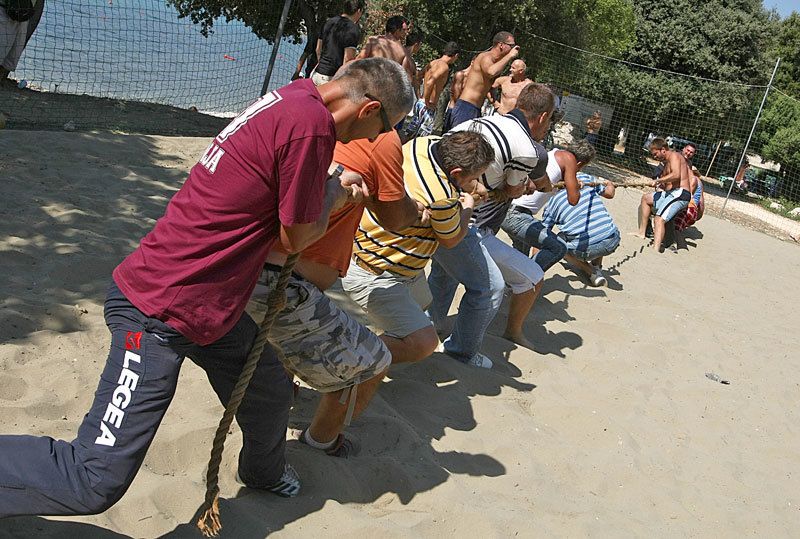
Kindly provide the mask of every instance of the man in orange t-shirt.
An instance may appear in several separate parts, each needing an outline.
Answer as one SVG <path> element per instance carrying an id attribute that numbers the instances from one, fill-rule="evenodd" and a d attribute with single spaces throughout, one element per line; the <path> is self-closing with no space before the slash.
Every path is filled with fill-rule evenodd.
<path id="1" fill-rule="evenodd" d="M 278 314 L 271 331 L 270 338 L 282 348 L 285 367 L 323 395 L 311 424 L 301 435 L 300 441 L 334 456 L 347 457 L 358 449 L 341 431 L 352 415 L 358 415 L 366 406 L 379 385 L 391 361 L 391 354 L 381 339 L 332 302 L 323 292 L 346 273 L 352 256 L 353 239 L 365 208 L 387 229 L 403 228 L 417 221 L 423 209 L 406 194 L 403 180 L 402 149 L 398 134 L 395 130 L 378 136 L 374 141 L 360 140 L 336 146 L 332 168 L 343 167 L 342 179 L 355 173 L 363 179 L 363 195 L 331 215 L 326 233 L 316 242 L 303 251 L 287 287 L 287 307 Z M 273 287 L 287 255 L 277 244 L 271 252 L 247 310 L 265 312 L 268 289 Z"/>

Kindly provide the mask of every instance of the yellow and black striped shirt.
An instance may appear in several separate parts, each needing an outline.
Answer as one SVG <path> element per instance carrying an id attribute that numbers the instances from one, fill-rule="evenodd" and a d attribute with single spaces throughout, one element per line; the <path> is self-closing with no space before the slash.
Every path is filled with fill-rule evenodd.
<path id="1" fill-rule="evenodd" d="M 428 226 L 413 226 L 397 231 L 390 231 L 383 228 L 369 210 L 365 211 L 355 238 L 353 254 L 371 266 L 406 276 L 413 276 L 422 271 L 438 246 L 438 238 L 449 239 L 459 234 L 462 224 L 460 220 L 461 207 L 458 197 L 458 188 L 448 180 L 447 176 L 434 157 L 433 148 L 440 137 L 417 137 L 403 146 L 405 190 L 411 198 L 420 202 L 431 210 L 431 218 Z"/>

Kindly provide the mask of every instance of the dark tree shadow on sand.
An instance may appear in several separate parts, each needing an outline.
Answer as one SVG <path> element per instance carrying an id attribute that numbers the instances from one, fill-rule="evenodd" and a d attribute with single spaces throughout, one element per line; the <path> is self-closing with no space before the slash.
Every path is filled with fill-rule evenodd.
<path id="1" fill-rule="evenodd" d="M 102 304 L 114 267 L 133 250 L 162 214 L 168 200 L 185 180 L 188 157 L 166 153 L 149 137 L 132 137 L 116 134 L 0 131 L 0 153 L 5 161 L 0 167 L 0 196 L 5 202 L 0 207 L 0 289 L 0 343 L 22 338 L 43 329 L 64 333 L 81 331 L 81 313 L 75 305 L 88 300 Z M 44 155 L 67 156 L 52 160 Z M 40 148 L 35 154 L 29 150 Z"/>

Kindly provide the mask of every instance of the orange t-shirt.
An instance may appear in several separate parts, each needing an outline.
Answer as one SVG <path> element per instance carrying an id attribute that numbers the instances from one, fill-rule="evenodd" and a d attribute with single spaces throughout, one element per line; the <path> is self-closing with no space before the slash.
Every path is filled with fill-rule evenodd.
<path id="1" fill-rule="evenodd" d="M 372 199 L 384 202 L 401 200 L 406 196 L 403 178 L 403 158 L 401 142 L 397 132 L 394 130 L 389 133 L 381 134 L 373 143 L 366 139 L 355 140 L 345 144 L 337 142 L 334 153 L 334 161 L 340 164 L 346 169 L 361 175 Z M 301 258 L 309 260 L 335 268 L 341 277 L 346 274 L 351 259 L 354 236 L 364 210 L 364 204 L 355 205 L 349 204 L 331 214 L 326 233 L 318 240 L 303 251 Z M 272 249 L 285 252 L 279 242 Z"/>

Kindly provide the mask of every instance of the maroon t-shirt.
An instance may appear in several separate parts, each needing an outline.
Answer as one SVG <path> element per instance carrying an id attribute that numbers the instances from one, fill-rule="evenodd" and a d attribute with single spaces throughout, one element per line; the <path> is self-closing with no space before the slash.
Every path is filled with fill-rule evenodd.
<path id="1" fill-rule="evenodd" d="M 132 304 L 148 316 L 159 319 L 200 345 L 210 344 L 228 332 L 240 318 L 273 242 L 279 237 L 279 226 L 315 222 L 321 215 L 325 183 L 335 144 L 335 123 L 311 80 L 298 80 L 261 98 L 234 119 L 213 141 L 182 187 L 172 198 L 164 215 L 141 241 L 140 246 L 115 269 L 113 279 Z"/>

